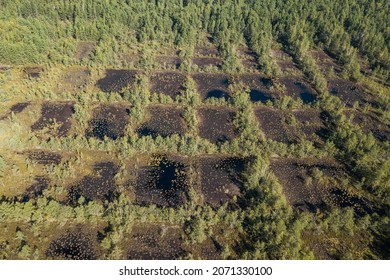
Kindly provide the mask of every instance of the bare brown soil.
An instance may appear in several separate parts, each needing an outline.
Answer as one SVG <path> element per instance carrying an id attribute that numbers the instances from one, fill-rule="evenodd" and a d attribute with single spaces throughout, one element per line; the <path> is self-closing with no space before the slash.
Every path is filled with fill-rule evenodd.
<path id="1" fill-rule="evenodd" d="M 11 113 L 16 113 L 14 114 L 22 112 L 30 103 L 28 102 L 21 102 L 23 103 L 19 103 L 12 105 L 10 109 Z"/>
<path id="2" fill-rule="evenodd" d="M 197 167 L 200 180 L 200 188 L 204 197 L 204 201 L 214 207 L 218 207 L 227 202 L 231 202 L 234 196 L 239 196 L 243 186 L 241 174 L 244 170 L 249 160 L 235 157 L 226 158 L 209 156 L 201 158 L 197 161 Z"/>
<path id="3" fill-rule="evenodd" d="M 54 164 L 58 165 L 61 161 L 62 157 L 61 154 L 56 153 L 47 151 L 42 151 L 38 150 L 36 151 L 32 151 L 28 152 L 28 157 L 33 163 L 40 164 L 48 165 L 49 164 Z"/>
<path id="4" fill-rule="evenodd" d="M 139 226 L 133 227 L 130 237 L 129 248 L 127 254 L 127 259 L 144 260 L 174 260 L 179 258 L 184 255 L 185 252 L 182 248 L 183 241 L 181 236 L 182 234 L 182 230 L 176 227 L 162 225 L 160 226 L 156 225 L 144 226 Z"/>
<path id="5" fill-rule="evenodd" d="M 347 176 L 340 164 L 332 160 L 326 160 L 308 159 L 304 160 L 286 159 L 278 159 L 271 162 L 271 168 L 277 177 L 283 188 L 283 191 L 288 203 L 293 206 L 302 210 L 309 211 L 314 211 L 317 209 L 323 209 L 334 206 L 341 207 L 354 207 L 360 213 L 370 211 L 368 204 L 364 201 L 355 196 L 351 195 L 348 191 L 333 187 L 333 183 L 324 183 L 328 180 L 342 180 Z M 321 178 L 315 177 L 319 170 L 322 172 Z"/>
<path id="6" fill-rule="evenodd" d="M 330 93 L 336 96 L 348 107 L 352 107 L 356 101 L 359 105 L 363 105 L 371 102 L 372 98 L 370 94 L 364 92 L 363 88 L 353 82 L 346 80 L 337 78 L 328 80 L 328 88 Z"/>
<path id="7" fill-rule="evenodd" d="M 317 49 L 317 50 L 312 51 L 312 55 L 320 69 L 324 74 L 328 74 L 331 69 L 333 69 L 334 73 L 338 74 L 341 73 L 342 69 L 341 68 L 332 57 L 328 55 L 325 51 Z"/>
<path id="8" fill-rule="evenodd" d="M 213 108 L 207 107 L 198 109 L 199 127 L 199 136 L 203 138 L 207 139 L 211 142 L 216 144 L 220 144 L 224 142 L 233 140 L 238 134 L 233 122 L 235 115 L 235 110 L 228 108 Z"/>
<path id="9" fill-rule="evenodd" d="M 260 102 L 265 103 L 268 101 L 274 102 L 273 101 L 280 96 L 276 93 L 271 91 L 273 84 L 272 80 L 260 75 L 256 74 L 244 74 L 239 76 L 235 77 L 235 82 L 240 82 L 249 87 L 250 91 L 250 100 L 253 102 Z"/>
<path id="10" fill-rule="evenodd" d="M 255 71 L 257 70 L 261 70 L 261 68 L 259 64 L 254 60 L 250 60 L 244 59 L 242 61 L 241 59 L 241 64 L 242 64 L 245 70 L 244 71 L 248 72 L 255 70 Z"/>
<path id="11" fill-rule="evenodd" d="M 9 65 L 0 64 L 0 71 L 6 71 L 10 69 L 12 69 L 12 67 L 13 66 Z"/>
<path id="12" fill-rule="evenodd" d="M 195 47 L 194 55 L 196 56 L 207 57 L 215 57 L 219 55 L 218 51 L 216 47 Z"/>
<path id="13" fill-rule="evenodd" d="M 141 59 L 140 58 L 139 54 L 136 52 L 132 52 L 128 53 L 123 53 L 122 56 L 124 62 L 127 62 L 125 63 L 131 67 L 129 68 L 137 68 L 139 65 Z"/>
<path id="14" fill-rule="evenodd" d="M 90 233 L 77 229 L 78 230 L 68 231 L 57 239 L 51 242 L 51 243 L 46 251 L 46 256 L 53 259 L 78 260 L 93 260 L 98 258 L 97 250 L 95 249 L 96 245 L 96 238 Z"/>
<path id="15" fill-rule="evenodd" d="M 105 137 L 107 137 L 114 140 L 120 137 L 123 137 L 125 133 L 125 128 L 128 122 L 129 118 L 130 108 L 122 105 L 104 105 L 99 107 L 94 110 L 94 115 L 92 119 L 89 123 L 89 127 L 86 132 L 86 137 L 96 137 L 103 141 Z"/>
<path id="16" fill-rule="evenodd" d="M 242 65 L 243 65 L 246 70 L 260 70 L 260 67 L 256 59 L 256 53 L 249 49 L 238 49 L 237 52 L 238 56 L 241 60 Z"/>
<path id="17" fill-rule="evenodd" d="M 13 113 L 14 114 L 20 113 L 31 103 L 27 102 L 22 102 L 24 103 L 19 103 L 12 105 L 10 109 L 4 111 L 8 111 L 2 116 L 0 114 L 0 121 L 5 119 L 10 115 Z"/>
<path id="18" fill-rule="evenodd" d="M 145 165 L 138 168 L 136 178 L 134 182 L 129 182 L 130 186 L 135 186 L 134 190 L 137 204 L 144 205 L 156 204 L 157 205 L 167 207 L 176 207 L 186 202 L 186 194 L 188 183 L 187 173 L 189 166 L 187 160 L 178 156 L 156 155 L 149 160 L 148 165 Z"/>
<path id="19" fill-rule="evenodd" d="M 331 163 L 321 162 L 323 163 L 315 162 L 309 162 L 285 159 L 282 159 L 271 162 L 271 168 L 277 177 L 283 187 L 283 191 L 289 204 L 295 207 L 301 208 L 305 210 L 314 210 L 317 208 L 324 207 L 324 197 L 328 194 L 324 188 L 316 184 L 308 185 L 304 180 L 309 177 L 314 168 L 318 168 L 328 176 L 340 176 L 338 169 L 338 167 Z"/>
<path id="20" fill-rule="evenodd" d="M 95 42 L 81 41 L 82 42 L 78 42 L 76 48 L 76 53 L 75 55 L 76 59 L 81 60 L 88 57 L 91 54 L 95 47 Z"/>
<path id="21" fill-rule="evenodd" d="M 283 113 L 277 110 L 269 108 L 255 108 L 255 114 L 259 122 L 261 130 L 263 131 L 266 137 L 277 142 L 290 143 L 289 137 L 286 129 L 283 123 Z"/>
<path id="22" fill-rule="evenodd" d="M 329 135 L 329 130 L 328 130 L 324 121 L 325 119 L 324 115 L 319 110 L 315 109 L 306 109 L 302 110 L 297 110 L 293 112 L 294 118 L 298 121 L 299 125 L 299 129 L 304 133 L 306 139 L 315 143 L 320 143 L 326 139 Z"/>
<path id="23" fill-rule="evenodd" d="M 288 71 L 288 72 L 293 71 L 299 71 L 297 64 L 295 63 L 290 55 L 282 50 L 272 50 L 272 55 L 276 61 L 276 62 L 280 68 L 283 72 Z"/>
<path id="24" fill-rule="evenodd" d="M 203 69 L 206 67 L 214 66 L 218 68 L 219 69 L 221 69 L 223 62 L 224 61 L 220 58 L 212 57 L 195 57 L 192 59 L 192 63 L 202 69 Z"/>
<path id="25" fill-rule="evenodd" d="M 155 59 L 156 62 L 164 68 L 169 69 L 179 69 L 181 64 L 183 61 L 183 59 L 177 56 L 156 56 Z"/>
<path id="26" fill-rule="evenodd" d="M 184 109 L 179 107 L 169 106 L 150 106 L 147 110 L 147 114 L 148 116 L 146 122 L 142 123 L 136 130 L 140 136 L 151 136 L 155 138 L 160 135 L 160 136 L 165 137 L 175 134 L 184 135 L 186 128 L 184 121 L 182 117 L 184 113 Z"/>
<path id="27" fill-rule="evenodd" d="M 67 91 L 76 92 L 83 89 L 88 84 L 90 76 L 90 70 L 82 68 L 71 68 L 66 71 L 63 75 L 63 83 L 60 87 L 61 92 L 62 91 Z"/>
<path id="28" fill-rule="evenodd" d="M 25 73 L 27 77 L 32 78 L 39 78 L 41 74 L 43 71 L 43 67 L 39 66 L 32 66 L 28 67 L 25 67 L 24 69 L 24 73 Z"/>
<path id="29" fill-rule="evenodd" d="M 47 177 L 43 176 L 36 176 L 34 179 L 35 182 L 30 186 L 28 187 L 23 196 L 23 200 L 26 201 L 36 198 L 42 195 L 44 190 L 49 187 L 50 180 Z"/>
<path id="30" fill-rule="evenodd" d="M 244 59 L 251 60 L 255 61 L 256 53 L 253 51 L 247 48 L 237 49 L 237 54 L 240 59 Z"/>
<path id="31" fill-rule="evenodd" d="M 359 125 L 363 132 L 366 133 L 371 132 L 375 138 L 381 141 L 386 142 L 384 141 L 389 141 L 390 137 L 390 126 L 381 122 L 379 120 L 368 114 L 356 111 L 347 111 L 346 116 L 352 120 L 352 123 Z"/>
<path id="32" fill-rule="evenodd" d="M 287 94 L 295 99 L 301 99 L 304 104 L 309 104 L 315 102 L 317 98 L 315 92 L 309 84 L 301 78 L 290 76 L 285 76 L 287 77 L 280 78 L 280 82 L 285 85 Z"/>
<path id="33" fill-rule="evenodd" d="M 169 96 L 175 99 L 180 93 L 184 89 L 183 85 L 185 82 L 186 78 L 184 74 L 173 72 L 158 72 L 153 74 L 150 78 L 151 86 L 151 90 L 150 88 L 151 93 L 161 93 Z"/>
<path id="34" fill-rule="evenodd" d="M 196 83 L 198 91 L 202 99 L 204 100 L 211 97 L 229 99 L 230 97 L 230 93 L 228 88 L 229 84 L 229 76 L 222 74 L 204 74 L 201 73 L 197 74 L 193 74 L 192 77 Z"/>
<path id="35" fill-rule="evenodd" d="M 113 69 L 109 69 L 107 70 L 106 71 L 106 76 L 103 78 L 97 81 L 97 85 L 100 89 L 101 90 L 105 92 L 120 92 L 124 90 L 125 88 L 130 87 L 134 85 L 136 81 L 136 76 L 142 72 L 135 70 L 129 70 L 123 69 L 117 70 Z"/>
<path id="36" fill-rule="evenodd" d="M 114 199 L 116 195 L 116 185 L 114 177 L 119 170 L 115 163 L 111 162 L 102 162 L 94 165 L 93 171 L 91 175 L 86 176 L 80 181 L 73 186 L 70 187 L 68 195 L 68 199 L 69 203 L 73 205 L 77 205 L 79 198 L 82 197 L 87 201 L 110 201 Z"/>
<path id="37" fill-rule="evenodd" d="M 42 105 L 41 112 L 41 116 L 38 121 L 31 126 L 32 130 L 35 131 L 46 129 L 48 130 L 47 133 L 51 135 L 60 137 L 67 136 L 72 124 L 71 117 L 74 112 L 74 102 L 46 102 Z"/>
<path id="38" fill-rule="evenodd" d="M 220 244 L 215 240 L 213 238 L 209 238 L 197 246 L 193 246 L 192 250 L 193 250 L 192 254 L 193 253 L 201 259 L 204 260 L 217 260 L 221 259 L 221 254 L 222 248 Z"/>

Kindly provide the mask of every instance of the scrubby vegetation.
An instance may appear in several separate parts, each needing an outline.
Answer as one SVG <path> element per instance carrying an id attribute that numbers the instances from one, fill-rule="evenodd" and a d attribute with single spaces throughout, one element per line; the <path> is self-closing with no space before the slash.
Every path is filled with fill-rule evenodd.
<path id="1" fill-rule="evenodd" d="M 390 131 L 389 98 L 390 36 L 388 26 L 390 11 L 388 1 L 271 0 L 251 1 L 243 0 L 91 1 L 3 0 L 0 6 L 0 259 L 335 259 L 389 259 L 390 164 L 389 135 Z"/>

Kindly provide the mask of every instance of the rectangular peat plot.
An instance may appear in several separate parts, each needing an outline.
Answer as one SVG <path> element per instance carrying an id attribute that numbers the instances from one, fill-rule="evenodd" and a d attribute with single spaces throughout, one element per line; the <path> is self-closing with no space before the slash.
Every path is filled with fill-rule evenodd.
<path id="1" fill-rule="evenodd" d="M 328 207 L 352 207 L 360 213 L 367 213 L 371 211 L 372 206 L 366 201 L 361 199 L 357 196 L 350 193 L 347 189 L 343 189 L 340 182 L 348 178 L 343 166 L 337 162 L 331 159 L 276 159 L 271 162 L 271 168 L 282 186 L 284 194 L 289 204 L 294 207 L 306 211 L 316 211 L 316 209 L 320 209 L 324 210 Z"/>
<path id="2" fill-rule="evenodd" d="M 44 70 L 45 69 L 41 66 L 26 66 L 28 67 L 24 67 L 23 70 L 24 73 L 26 78 L 35 79 L 40 77 Z"/>
<path id="3" fill-rule="evenodd" d="M 275 50 L 271 50 L 271 56 L 276 62 L 276 63 L 282 71 L 283 73 L 288 74 L 286 73 L 293 74 L 300 74 L 300 71 L 297 64 L 294 62 L 292 56 L 290 55 L 286 52 L 282 50 L 278 49 L 273 49 Z"/>
<path id="4" fill-rule="evenodd" d="M 132 192 L 135 199 L 135 203 L 141 205 L 149 205 L 153 204 L 164 207 L 177 207 L 185 203 L 186 201 L 188 185 L 188 176 L 189 164 L 187 159 L 183 157 L 174 155 L 154 155 L 150 157 L 138 157 L 134 163 L 129 168 L 128 172 L 131 176 L 130 180 L 125 184 L 129 192 Z"/>
<path id="5" fill-rule="evenodd" d="M 63 260 L 95 260 L 101 258 L 100 254 L 99 243 L 97 239 L 97 230 L 90 229 L 85 226 L 79 226 L 69 229 L 63 230 L 56 236 L 50 236 L 51 241 L 46 250 L 45 254 L 48 259 Z M 52 235 L 54 234 L 51 231 L 50 233 Z"/>
<path id="6" fill-rule="evenodd" d="M 184 88 L 184 84 L 186 80 L 186 76 L 184 74 L 176 72 L 155 72 L 150 76 L 150 80 L 151 86 L 150 91 L 151 93 L 162 94 L 169 96 L 174 99 L 181 94 L 181 92 Z"/>
<path id="7" fill-rule="evenodd" d="M 226 107 L 205 107 L 197 110 L 198 114 L 199 124 L 199 136 L 208 140 L 213 143 L 218 145 L 223 143 L 227 141 L 231 141 L 238 136 L 238 132 L 233 122 L 236 114 L 234 110 Z"/>
<path id="8" fill-rule="evenodd" d="M 5 106 L 4 105 L 4 110 L 1 110 L 0 113 L 0 121 L 5 119 L 13 114 L 18 114 L 25 110 L 30 104 L 30 102 L 20 102 L 12 105 L 9 109 Z"/>
<path id="9" fill-rule="evenodd" d="M 265 107 L 253 109 L 260 125 L 260 127 L 264 134 L 266 138 L 279 142 L 285 143 L 287 144 L 291 142 L 287 131 L 284 124 L 284 116 L 282 111 Z"/>
<path id="10" fill-rule="evenodd" d="M 36 199 L 41 196 L 42 196 L 45 189 L 49 188 L 50 184 L 50 179 L 46 176 L 35 176 L 34 178 L 34 182 L 30 185 L 27 188 L 21 197 L 22 197 L 23 202 L 26 202 L 31 200 Z"/>
<path id="11" fill-rule="evenodd" d="M 311 51 L 311 54 L 315 60 L 322 73 L 326 75 L 330 74 L 332 72 L 335 74 L 341 74 L 342 70 L 340 65 L 336 63 L 336 59 L 333 58 L 327 53 L 324 50 L 318 49 Z"/>
<path id="12" fill-rule="evenodd" d="M 53 136 L 62 137 L 67 136 L 71 128 L 72 124 L 72 116 L 74 113 L 74 102 L 46 102 L 42 104 L 41 111 L 41 115 L 37 122 L 34 123 L 31 127 L 32 130 L 40 133 L 40 136 L 45 137 Z"/>
<path id="13" fill-rule="evenodd" d="M 242 83 L 249 88 L 250 101 L 254 103 L 259 102 L 263 103 L 272 102 L 276 99 L 279 98 L 279 94 L 271 90 L 273 86 L 273 81 L 270 79 L 258 74 L 243 74 L 233 78 L 236 83 Z"/>
<path id="14" fill-rule="evenodd" d="M 75 58 L 80 61 L 87 59 L 91 53 L 92 53 L 95 48 L 96 44 L 94 41 L 79 41 L 76 46 L 76 49 Z"/>
<path id="15" fill-rule="evenodd" d="M 179 69 L 181 64 L 183 61 L 183 59 L 177 56 L 166 56 L 160 55 L 162 56 L 156 56 L 155 59 L 156 63 L 163 69 L 167 69 L 166 70 L 170 69 L 175 70 Z"/>
<path id="16" fill-rule="evenodd" d="M 184 257 L 185 251 L 183 248 L 183 240 L 182 235 L 184 234 L 182 228 L 175 226 L 160 224 L 161 225 L 155 224 L 145 225 L 141 224 L 133 227 L 130 235 L 126 237 L 127 241 L 127 250 L 125 258 L 132 260 L 175 260 Z"/>
<path id="17" fill-rule="evenodd" d="M 316 109 L 305 109 L 301 110 L 293 110 L 293 114 L 295 118 L 298 123 L 299 128 L 302 132 L 307 140 L 317 143 L 321 143 L 325 141 L 329 136 L 330 132 L 327 127 L 325 122 L 326 118 L 326 114 Z"/>
<path id="18" fill-rule="evenodd" d="M 192 60 L 192 64 L 203 70 L 205 70 L 210 67 L 214 67 L 218 69 L 221 69 L 222 67 L 223 61 L 221 58 L 213 57 L 194 57 Z"/>
<path id="19" fill-rule="evenodd" d="M 103 140 L 107 137 L 107 138 L 115 140 L 125 135 L 126 124 L 127 125 L 129 121 L 129 116 L 131 108 L 130 106 L 120 105 L 103 105 L 98 107 L 94 110 L 92 119 L 89 122 L 89 126 L 86 132 L 86 137 L 94 137 Z"/>
<path id="20" fill-rule="evenodd" d="M 43 150 L 34 150 L 26 152 L 28 158 L 32 163 L 37 164 L 48 165 L 52 164 L 56 165 L 60 164 L 61 160 L 62 160 L 62 156 L 60 153 Z"/>
<path id="21" fill-rule="evenodd" d="M 373 104 L 373 97 L 369 93 L 365 92 L 363 88 L 359 85 L 351 81 L 338 78 L 328 80 L 328 89 L 331 94 L 337 97 L 348 107 L 352 108 L 356 102 L 360 106 L 367 104 Z"/>
<path id="22" fill-rule="evenodd" d="M 57 83 L 57 90 L 60 92 L 70 92 L 75 93 L 79 91 L 84 90 L 88 84 L 90 80 L 91 72 L 89 69 L 78 67 L 71 67 L 63 71 L 60 83 Z"/>
<path id="23" fill-rule="evenodd" d="M 357 125 L 361 128 L 364 133 L 368 133 L 371 132 L 374 137 L 381 142 L 385 142 L 390 140 L 390 125 L 384 123 L 368 113 L 364 113 L 359 111 L 352 110 L 344 112 L 349 120 L 350 119 L 353 124 Z"/>
<path id="24" fill-rule="evenodd" d="M 141 74 L 142 72 L 137 70 L 119 69 L 107 69 L 105 77 L 97 81 L 97 85 L 100 90 L 104 92 L 121 92 L 125 89 L 131 87 L 135 85 L 137 79 L 137 75 Z"/>
<path id="25" fill-rule="evenodd" d="M 218 207 L 227 202 L 234 202 L 235 197 L 240 196 L 243 187 L 242 174 L 250 160 L 245 158 L 231 157 L 210 156 L 206 156 L 198 159 L 196 164 L 199 185 L 199 191 L 203 194 L 204 202 L 214 207 Z"/>
<path id="26" fill-rule="evenodd" d="M 112 201 L 119 196 L 118 195 L 117 186 L 115 180 L 115 176 L 118 172 L 119 168 L 116 163 L 109 161 L 105 162 L 98 162 L 93 165 L 93 169 L 91 173 L 75 183 L 69 187 L 67 200 L 70 205 L 77 206 L 81 197 L 87 202 L 92 201 L 98 201 L 104 203 L 107 201 Z"/>
<path id="27" fill-rule="evenodd" d="M 290 96 L 295 99 L 300 99 L 303 103 L 304 104 L 310 104 L 314 103 L 317 99 L 317 95 L 315 91 L 309 84 L 309 83 L 302 78 L 293 76 L 286 76 L 279 79 L 279 81 L 285 86 L 286 92 L 287 95 Z"/>
<path id="28" fill-rule="evenodd" d="M 140 136 L 152 136 L 154 139 L 158 136 L 165 137 L 170 136 L 176 134 L 181 136 L 185 134 L 187 127 L 183 118 L 184 110 L 183 108 L 176 106 L 155 105 L 157 106 L 149 106 L 147 109 L 146 120 L 142 123 L 136 129 L 136 133 Z"/>
<path id="29" fill-rule="evenodd" d="M 237 49 L 237 54 L 243 66 L 244 66 L 245 72 L 250 72 L 258 70 L 260 70 L 260 65 L 258 64 L 257 57 L 256 53 L 248 48 Z"/>
<path id="30" fill-rule="evenodd" d="M 201 73 L 197 74 L 193 74 L 192 77 L 197 85 L 197 89 L 200 95 L 202 100 L 207 100 L 205 99 L 213 98 L 229 100 L 231 97 L 230 92 L 228 87 L 229 85 L 229 76 L 224 74 L 210 74 Z"/>
<path id="31" fill-rule="evenodd" d="M 219 55 L 219 53 L 216 47 L 214 46 L 196 46 L 194 52 L 194 56 L 197 57 L 218 57 Z"/>

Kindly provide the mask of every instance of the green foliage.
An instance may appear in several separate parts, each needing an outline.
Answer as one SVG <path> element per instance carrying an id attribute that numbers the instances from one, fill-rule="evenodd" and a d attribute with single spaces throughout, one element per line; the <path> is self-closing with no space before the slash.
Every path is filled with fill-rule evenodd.
<path id="1" fill-rule="evenodd" d="M 90 84 L 79 93 L 57 93 L 46 83 L 38 88 L 39 79 L 22 83 L 25 88 L 20 94 L 18 86 L 0 92 L 0 100 L 9 102 L 14 95 L 28 100 L 65 99 L 75 101 L 73 120 L 76 127 L 75 135 L 59 138 L 41 139 L 28 130 L 22 135 L 21 117 L 11 114 L 11 128 L 0 145 L 10 151 L 28 151 L 36 148 L 63 151 L 65 162 L 55 167 L 51 165 L 38 170 L 50 174 L 51 186 L 36 198 L 23 202 L 19 196 L 0 199 L 0 224 L 26 224 L 31 230 L 17 230 L 10 245 L 0 241 L 0 258 L 36 258 L 39 254 L 31 242 L 31 236 L 46 243 L 43 233 L 53 227 L 64 228 L 69 225 L 82 224 L 100 232 L 104 258 L 113 259 L 124 258 L 124 246 L 135 224 L 173 224 L 184 229 L 183 240 L 195 248 L 208 239 L 220 244 L 223 258 L 279 259 L 314 258 L 313 253 L 307 247 L 305 234 L 313 234 L 325 239 L 340 242 L 342 249 L 333 248 L 335 258 L 362 258 L 350 238 L 366 238 L 366 247 L 377 242 L 386 247 L 389 234 L 388 213 L 379 213 L 359 218 L 352 208 L 341 209 L 334 207 L 327 211 L 305 214 L 296 211 L 286 203 L 281 187 L 270 166 L 271 157 L 307 159 L 334 157 L 343 163 L 348 179 L 342 183 L 327 178 L 319 168 L 314 169 L 311 176 L 303 179 L 306 188 L 312 188 L 319 184 L 353 189 L 364 199 L 385 211 L 390 204 L 390 165 L 387 142 L 379 143 L 371 133 L 365 133 L 345 118 L 340 100 L 328 94 L 327 79 L 312 56 L 312 49 L 324 49 L 341 65 L 343 78 L 361 81 L 373 92 L 379 92 L 380 100 L 364 108 L 356 106 L 352 109 L 374 114 L 385 123 L 389 120 L 388 88 L 361 76 L 360 61 L 366 61 L 371 69 L 367 71 L 387 81 L 389 73 L 388 4 L 384 1 L 309 1 L 305 0 L 217 1 L 152 1 L 86 0 L 82 1 L 0 0 L 0 64 L 80 64 L 99 71 L 91 73 L 94 79 L 104 68 L 142 68 L 134 86 L 130 86 L 122 93 L 90 92 Z M 325 128 L 329 133 L 322 144 L 304 140 L 289 144 L 266 140 L 259 126 L 253 108 L 263 106 L 260 102 L 251 104 L 248 87 L 233 83 L 229 90 L 233 94 L 230 100 L 212 98 L 202 102 L 191 75 L 196 72 L 237 74 L 246 71 L 236 52 L 249 47 L 260 67 L 261 75 L 274 78 L 281 73 L 271 54 L 277 44 L 291 55 L 319 94 L 318 102 L 309 106 L 287 95 L 285 87 L 276 80 L 271 90 L 284 96 L 267 105 L 284 111 L 311 107 L 329 115 Z M 133 160 L 135 154 L 162 154 L 179 154 L 189 160 L 187 203 L 177 208 L 136 205 L 132 181 L 136 176 L 123 167 Z M 214 209 L 206 205 L 202 192 L 197 188 L 200 181 L 196 166 L 200 158 L 209 154 L 250 158 L 249 168 L 238 179 L 242 195 L 235 195 L 231 203 Z M 69 181 L 82 174 L 88 158 L 96 156 L 122 161 L 121 174 L 114 177 L 121 195 L 110 202 L 89 202 L 81 197 L 73 208 L 66 203 Z M 115 140 L 84 137 L 93 104 L 118 101 L 131 106 L 126 135 Z M 179 104 L 184 108 L 183 118 L 189 130 L 184 136 L 174 135 L 166 137 L 140 137 L 133 131 L 146 117 L 147 107 L 150 103 Z M 204 105 L 227 106 L 235 111 L 234 125 L 240 135 L 218 146 L 198 136 L 197 108 Z M 165 49 L 179 51 L 179 57 L 184 60 L 179 69 L 188 76 L 180 95 L 175 99 L 162 94 L 151 95 L 149 77 L 156 68 L 155 56 L 168 55 Z M 215 46 L 223 60 L 222 70 L 215 66 L 201 68 L 192 64 L 196 47 Z M 4 155 L 0 157 L 0 178 L 9 171 L 19 176 L 24 168 Z M 94 48 L 88 56 L 80 62 L 75 56 L 81 41 L 90 41 Z M 299 129 L 299 122 L 291 113 L 285 120 L 284 126 Z M 9 82 L 10 71 L 4 71 L 0 76 L 2 84 Z M 30 177 L 39 171 L 27 162 L 26 168 Z M 10 120 L 6 118 L 1 121 L 2 128 Z M 373 257 L 387 254 L 373 251 Z M 335 69 L 330 69 L 330 77 L 336 76 Z M 76 155 L 76 160 L 66 158 L 72 153 Z"/>
<path id="2" fill-rule="evenodd" d="M 0 154 L 0 176 L 1 178 L 4 174 L 4 172 L 7 166 L 7 164 L 3 157 Z"/>
<path id="3" fill-rule="evenodd" d="M 296 216 L 281 198 L 280 194 L 281 190 L 279 185 L 270 174 L 267 162 L 259 156 L 253 162 L 251 166 L 247 171 L 247 185 L 246 198 L 248 202 L 247 217 L 245 223 L 248 236 L 247 244 L 250 249 L 244 253 L 244 258 L 251 259 L 292 259 L 313 258 L 313 253 L 309 251 L 304 245 L 301 239 L 301 233 L 308 221 L 302 216 Z"/>

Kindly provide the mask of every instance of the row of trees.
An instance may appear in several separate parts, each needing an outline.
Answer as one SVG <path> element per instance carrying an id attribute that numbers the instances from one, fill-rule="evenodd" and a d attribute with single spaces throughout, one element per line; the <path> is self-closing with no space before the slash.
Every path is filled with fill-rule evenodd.
<path id="1" fill-rule="evenodd" d="M 360 1 L 336 2 L 328 0 L 312 1 L 291 0 L 287 3 L 281 0 L 275 1 L 268 0 L 256 1 L 237 0 L 228 2 L 215 0 L 211 1 L 185 1 L 172 0 L 161 2 L 150 2 L 141 0 L 126 2 L 116 0 L 104 1 L 85 0 L 81 1 L 33 1 L 20 0 L 16 1 L 1 1 L 0 6 L 3 14 L 0 32 L 0 61 L 4 63 L 13 63 L 40 62 L 48 59 L 55 60 L 61 59 L 69 50 L 69 44 L 74 44 L 75 40 L 91 40 L 107 46 L 105 42 L 114 40 L 121 45 L 131 45 L 138 41 L 143 42 L 157 40 L 161 43 L 183 47 L 201 44 L 199 34 L 208 33 L 212 35 L 215 43 L 224 57 L 229 57 L 235 47 L 246 43 L 254 50 L 259 61 L 265 72 L 272 74 L 277 70 L 270 57 L 270 51 L 273 41 L 278 40 L 283 42 L 287 37 L 290 44 L 303 44 L 313 47 L 317 45 L 323 47 L 339 59 L 345 66 L 353 78 L 359 75 L 359 55 L 365 55 L 373 68 L 387 77 L 389 69 L 389 34 L 385 26 L 389 20 L 388 1 Z M 294 28 L 305 34 L 304 38 L 288 33 L 295 32 Z M 117 43 L 110 43 L 109 48 Z"/>

